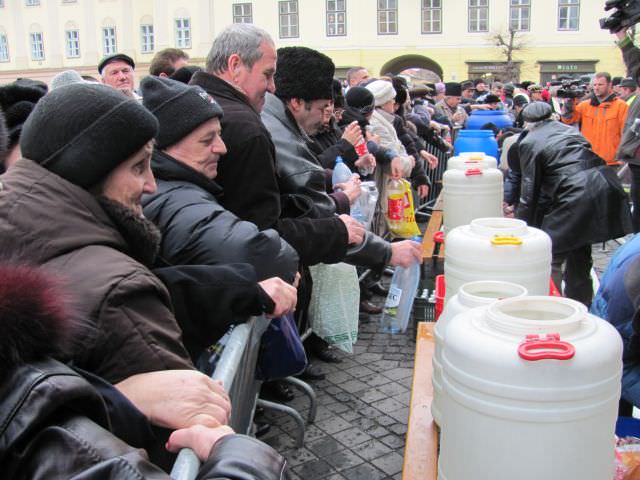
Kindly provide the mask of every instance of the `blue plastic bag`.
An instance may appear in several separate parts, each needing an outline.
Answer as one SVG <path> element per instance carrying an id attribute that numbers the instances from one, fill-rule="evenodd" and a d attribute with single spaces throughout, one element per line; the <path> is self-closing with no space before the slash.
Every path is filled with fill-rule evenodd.
<path id="1" fill-rule="evenodd" d="M 272 319 L 262 336 L 259 355 L 256 368 L 256 377 L 263 381 L 269 381 L 281 379 L 301 373 L 307 367 L 307 359 L 302 342 L 292 313 L 285 316 Z"/>

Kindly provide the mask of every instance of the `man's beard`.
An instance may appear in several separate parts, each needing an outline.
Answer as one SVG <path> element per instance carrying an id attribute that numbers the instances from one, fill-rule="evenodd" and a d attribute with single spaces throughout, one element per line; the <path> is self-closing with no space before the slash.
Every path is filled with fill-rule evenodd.
<path id="1" fill-rule="evenodd" d="M 161 232 L 152 222 L 133 210 L 118 202 L 110 199 L 104 196 L 96 196 L 97 200 L 114 223 L 117 229 L 125 240 L 128 249 L 127 253 L 136 260 L 149 268 L 153 267 L 155 260 L 160 248 L 161 242 Z"/>

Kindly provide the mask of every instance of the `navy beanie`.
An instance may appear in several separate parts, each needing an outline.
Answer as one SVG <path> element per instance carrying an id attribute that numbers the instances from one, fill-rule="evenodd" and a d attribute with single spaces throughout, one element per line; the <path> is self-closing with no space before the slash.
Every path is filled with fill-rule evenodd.
<path id="1" fill-rule="evenodd" d="M 177 143 L 205 122 L 213 118 L 221 118 L 223 113 L 222 109 L 208 93 L 198 86 L 187 85 L 178 81 L 160 77 L 148 76 L 143 79 L 140 85 L 143 98 L 143 104 L 157 119 L 159 123 L 159 130 L 156 139 L 156 146 L 161 150 Z"/>

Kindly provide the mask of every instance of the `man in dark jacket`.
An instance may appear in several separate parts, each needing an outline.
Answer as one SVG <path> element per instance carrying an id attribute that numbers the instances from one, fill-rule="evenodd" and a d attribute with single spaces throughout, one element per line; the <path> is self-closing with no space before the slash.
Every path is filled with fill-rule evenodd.
<path id="1" fill-rule="evenodd" d="M 172 265 L 218 265 L 246 263 L 252 271 L 249 277 L 253 284 L 260 282 L 253 289 L 246 289 L 244 277 L 230 281 L 224 295 L 231 296 L 255 297 L 255 301 L 265 306 L 263 312 L 274 316 L 281 316 L 293 310 L 296 302 L 296 289 L 289 284 L 294 282 L 298 266 L 298 254 L 273 230 L 259 231 L 254 224 L 239 219 L 220 205 L 217 199 L 223 192 L 215 182 L 219 157 L 227 151 L 220 135 L 220 120 L 223 110 L 201 87 L 185 85 L 179 82 L 149 76 L 141 84 L 145 106 L 155 115 L 160 124 L 151 164 L 159 186 L 155 193 L 144 196 L 142 201 L 145 216 L 159 226 L 164 233 L 160 249 L 160 258 Z M 215 310 L 207 313 L 213 316 L 230 313 Z M 242 270 L 236 268 L 239 277 Z"/>
<path id="2" fill-rule="evenodd" d="M 221 157 L 217 180 L 226 194 L 221 200 L 224 207 L 242 219 L 256 224 L 260 230 L 274 228 L 297 252 L 302 262 L 308 265 L 339 262 L 345 256 L 348 246 L 361 244 L 364 231 L 355 220 L 347 216 L 312 219 L 303 217 L 311 205 L 280 193 L 275 168 L 275 152 L 271 136 L 260 120 L 260 112 L 264 105 L 266 91 L 274 91 L 273 77 L 276 65 L 276 54 L 273 41 L 268 33 L 252 25 L 246 24 L 234 24 L 220 33 L 214 42 L 207 59 L 206 71 L 196 73 L 190 83 L 200 86 L 217 100 L 225 113 L 221 123 L 223 140 L 227 148 L 227 154 Z"/>
<path id="3" fill-rule="evenodd" d="M 552 278 L 559 289 L 563 278 L 565 283 L 564 294 L 589 306 L 593 295 L 590 273 L 592 264 L 591 253 L 591 244 L 623 236 L 631 231 L 629 212 L 625 194 L 616 175 L 612 170 L 605 168 L 603 160 L 592 151 L 588 142 L 575 129 L 550 119 L 553 112 L 551 106 L 544 102 L 533 102 L 524 109 L 523 118 L 529 125 L 517 145 L 522 176 L 519 202 L 515 212 L 515 217 L 525 221 L 531 226 L 540 228 L 550 235 L 552 242 Z"/>
<path id="4" fill-rule="evenodd" d="M 64 357 L 65 350 L 71 347 L 74 330 L 81 327 L 73 324 L 64 301 L 69 295 L 45 271 L 29 267 L 2 263 L 0 267 L 0 362 L 0 458 L 4 478 L 27 478 L 37 480 L 56 478 L 170 479 L 168 475 L 153 462 L 158 456 L 153 449 L 164 449 L 164 443 L 157 445 L 147 418 L 114 388 L 86 372 L 75 370 L 54 359 Z M 206 428 L 199 425 L 173 431 L 166 448 L 174 452 L 182 448 L 191 448 L 204 463 L 197 474 L 199 479 L 266 480 L 283 480 L 286 476 L 286 462 L 275 450 L 253 438 L 234 434 L 230 427 Z"/>

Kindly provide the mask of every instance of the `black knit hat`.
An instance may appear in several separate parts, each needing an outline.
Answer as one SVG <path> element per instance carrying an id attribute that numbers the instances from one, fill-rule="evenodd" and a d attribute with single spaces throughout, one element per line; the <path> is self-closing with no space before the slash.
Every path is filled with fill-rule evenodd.
<path id="1" fill-rule="evenodd" d="M 351 87 L 347 92 L 345 99 L 347 106 L 355 109 L 364 115 L 369 113 L 375 109 L 375 100 L 374 96 L 370 90 L 364 87 Z"/>
<path id="2" fill-rule="evenodd" d="M 143 98 L 143 104 L 157 119 L 159 123 L 159 129 L 156 139 L 157 148 L 164 149 L 177 143 L 205 122 L 213 118 L 222 118 L 223 111 L 217 102 L 199 86 L 189 86 L 175 80 L 151 76 L 147 76 L 142 81 L 140 85 Z"/>
<path id="3" fill-rule="evenodd" d="M 276 89 L 275 93 L 279 98 L 287 100 L 293 98 L 303 99 L 308 101 L 320 99 L 332 99 L 333 95 L 332 85 L 335 68 L 333 61 L 327 56 L 315 50 L 304 47 L 285 47 L 278 49 L 276 71 L 274 79 Z"/>
<path id="4" fill-rule="evenodd" d="M 177 70 L 172 74 L 168 77 L 179 82 L 186 84 L 188 84 L 194 74 L 199 71 L 203 71 L 201 67 L 191 65 L 187 65 Z"/>
<path id="5" fill-rule="evenodd" d="M 106 85 L 86 83 L 66 85 L 53 91 L 40 100 L 24 125 L 20 142 L 20 148 L 24 157 L 34 161 L 69 181 L 83 188 L 89 188 L 104 180 L 108 173 L 141 149 L 157 132 L 157 120 L 137 101 Z"/>
<path id="6" fill-rule="evenodd" d="M 104 68 L 109 64 L 116 61 L 122 61 L 130 65 L 132 69 L 135 69 L 135 64 L 132 58 L 125 54 L 120 53 L 116 53 L 103 58 L 98 65 L 98 71 L 101 75 Z"/>
<path id="7" fill-rule="evenodd" d="M 24 78 L 0 87 L 0 107 L 4 112 L 9 138 L 9 144 L 12 146 L 18 143 L 22 129 L 24 123 L 34 108 L 36 104 L 47 92 L 47 87 L 40 82 Z"/>
<path id="8" fill-rule="evenodd" d="M 550 118 L 553 112 L 552 108 L 548 103 L 539 101 L 535 101 L 526 106 L 522 112 L 523 120 L 527 122 L 536 122 Z"/>
<path id="9" fill-rule="evenodd" d="M 497 103 L 501 101 L 499 97 L 498 96 L 493 94 L 489 94 L 484 98 L 484 102 L 485 104 L 492 103 Z"/>
<path id="10" fill-rule="evenodd" d="M 449 82 L 445 83 L 445 96 L 461 96 L 462 94 L 462 88 L 460 83 L 454 82 Z"/>

